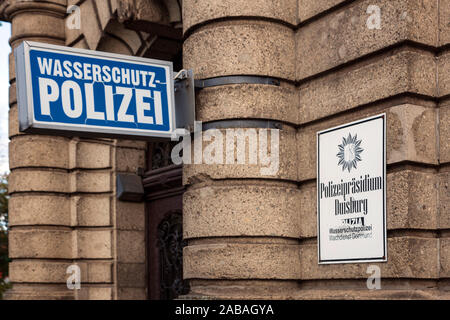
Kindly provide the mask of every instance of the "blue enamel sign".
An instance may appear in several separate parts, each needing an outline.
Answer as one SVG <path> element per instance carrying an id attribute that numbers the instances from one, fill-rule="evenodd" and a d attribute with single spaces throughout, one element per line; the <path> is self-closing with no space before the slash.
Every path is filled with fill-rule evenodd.
<path id="1" fill-rule="evenodd" d="M 104 136 L 132 136 L 136 138 L 169 138 L 174 134 L 175 128 L 173 77 L 172 62 L 57 46 L 33 42 L 23 42 L 15 51 L 20 131 L 29 132 L 53 132 L 73 134 L 90 134 Z"/>

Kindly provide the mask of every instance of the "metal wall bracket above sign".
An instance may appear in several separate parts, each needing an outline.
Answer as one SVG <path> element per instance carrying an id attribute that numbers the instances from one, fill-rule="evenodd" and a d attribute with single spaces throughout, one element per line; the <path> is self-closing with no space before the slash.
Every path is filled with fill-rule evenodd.
<path id="1" fill-rule="evenodd" d="M 207 79 L 199 80 L 195 80 L 195 88 L 198 90 L 210 87 L 225 85 L 238 84 L 256 84 L 271 85 L 280 86 L 280 82 L 278 79 L 270 77 L 254 76 L 221 76 Z"/>

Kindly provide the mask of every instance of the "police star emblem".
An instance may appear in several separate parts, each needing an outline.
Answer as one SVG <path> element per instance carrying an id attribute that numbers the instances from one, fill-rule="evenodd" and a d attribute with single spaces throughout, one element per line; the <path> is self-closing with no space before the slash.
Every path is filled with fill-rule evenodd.
<path id="1" fill-rule="evenodd" d="M 360 147 L 362 140 L 358 140 L 356 133 L 354 137 L 349 133 L 347 138 L 343 137 L 342 140 L 342 144 L 338 145 L 339 151 L 336 156 L 339 158 L 338 166 L 342 166 L 342 171 L 348 170 L 349 173 L 353 167 L 356 170 L 358 161 L 362 161 L 361 154 L 364 150 Z"/>

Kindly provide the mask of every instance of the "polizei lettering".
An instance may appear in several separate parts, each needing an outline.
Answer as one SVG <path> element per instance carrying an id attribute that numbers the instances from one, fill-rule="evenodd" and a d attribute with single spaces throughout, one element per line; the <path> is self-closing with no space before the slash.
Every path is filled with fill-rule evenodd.
<path id="1" fill-rule="evenodd" d="M 147 71 L 107 66 L 101 66 L 96 64 L 73 62 L 67 60 L 51 59 L 37 57 L 40 75 L 39 80 L 40 110 L 41 115 L 52 116 L 50 105 L 55 102 L 60 101 L 64 113 L 67 117 L 75 119 L 80 117 L 86 111 L 86 119 L 101 120 L 163 125 L 162 117 L 161 92 L 135 87 L 155 88 L 155 73 Z M 136 113 L 131 114 L 129 108 L 134 98 Z M 53 78 L 56 77 L 65 78 L 60 86 Z M 146 99 L 153 99 L 153 115 L 150 115 L 151 105 Z M 114 95 L 121 96 L 121 102 L 115 104 Z M 100 84 L 103 89 L 93 91 L 96 83 Z M 101 107 L 93 103 L 99 100 L 105 101 Z M 72 79 L 88 81 L 81 85 Z"/>

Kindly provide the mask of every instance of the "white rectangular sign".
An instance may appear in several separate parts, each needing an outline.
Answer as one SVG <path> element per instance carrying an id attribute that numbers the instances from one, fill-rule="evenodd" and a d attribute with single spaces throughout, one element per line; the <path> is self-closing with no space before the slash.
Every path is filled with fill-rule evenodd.
<path id="1" fill-rule="evenodd" d="M 319 264 L 372 262 L 387 261 L 386 217 L 386 114 L 375 116 L 318 132 L 317 137 L 317 190 L 318 236 L 318 256 Z"/>

